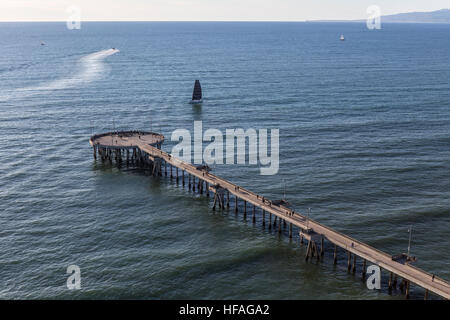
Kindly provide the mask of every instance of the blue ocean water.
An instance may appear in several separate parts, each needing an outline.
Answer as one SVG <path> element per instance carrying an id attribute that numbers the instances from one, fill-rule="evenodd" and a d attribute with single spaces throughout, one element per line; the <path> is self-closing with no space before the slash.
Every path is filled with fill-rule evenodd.
<path id="1" fill-rule="evenodd" d="M 411 254 L 418 256 L 417 266 L 450 280 L 450 146 L 450 25 L 384 24 L 382 30 L 368 31 L 363 23 L 152 23 L 83 23 L 81 30 L 68 30 L 64 23 L 0 23 L 0 134 L 3 144 L 0 155 L 0 298 L 20 298 L 253 299 L 399 299 L 401 294 L 388 295 L 387 290 L 369 291 L 360 279 L 360 264 L 356 275 L 347 274 L 343 252 L 338 267 L 333 267 L 331 246 L 320 263 L 304 262 L 305 246 L 261 227 L 260 220 L 254 225 L 233 212 L 211 212 L 211 201 L 165 179 L 152 178 L 136 170 L 121 170 L 94 161 L 88 141 L 91 134 L 114 129 L 152 129 L 166 135 L 165 150 L 171 150 L 170 134 L 177 128 L 193 129 L 193 120 L 202 120 L 204 129 L 213 128 L 280 128 L 280 172 L 274 176 L 260 176 L 258 166 L 215 165 L 214 172 L 271 199 L 282 198 L 285 180 L 287 198 L 300 213 L 311 207 L 311 218 L 394 255 L 407 250 L 409 225 L 413 226 Z M 73 263 L 81 267 L 82 290 L 72 292 L 66 288 L 66 268 Z M 189 105 L 194 79 L 201 79 L 205 98 L 202 107 Z M 423 291 L 413 286 L 412 297 L 422 298 Z M 383 287 L 387 286 L 387 274 L 383 274 Z M 340 34 L 345 34 L 346 42 L 339 41 Z M 119 48 L 119 54 L 104 50 Z"/>

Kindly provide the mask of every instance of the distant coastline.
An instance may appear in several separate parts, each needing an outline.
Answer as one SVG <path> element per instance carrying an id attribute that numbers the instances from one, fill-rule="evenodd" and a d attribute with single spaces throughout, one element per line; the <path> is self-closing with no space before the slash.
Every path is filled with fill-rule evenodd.
<path id="1" fill-rule="evenodd" d="M 167 22 L 168 23 L 180 22 L 187 23 L 185 22 L 220 23 L 300 23 L 316 23 L 320 22 L 331 23 L 366 23 L 366 18 L 362 19 L 348 20 L 172 20 L 103 20 L 84 20 L 83 23 L 113 23 L 111 22 L 126 23 Z M 435 24 L 450 24 L 450 9 L 440 9 L 440 10 L 428 12 L 412 12 L 381 16 L 382 23 L 412 23 Z M 24 20 L 10 21 L 2 20 L 0 23 L 66 23 L 66 21 L 60 20 Z"/>
<path id="2" fill-rule="evenodd" d="M 381 21 L 384 23 L 417 23 L 440 24 L 450 24 L 450 9 L 442 9 L 437 11 L 427 12 L 416 12 L 402 13 L 391 15 L 381 16 Z M 365 22 L 366 20 L 363 19 L 359 20 L 311 20 L 307 22 Z"/>

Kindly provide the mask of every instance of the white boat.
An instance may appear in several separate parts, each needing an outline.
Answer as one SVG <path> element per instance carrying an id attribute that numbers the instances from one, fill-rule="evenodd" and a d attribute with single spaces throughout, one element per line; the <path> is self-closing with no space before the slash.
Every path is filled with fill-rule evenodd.
<path id="1" fill-rule="evenodd" d="M 344 35 L 342 34 L 341 33 L 340 40 L 342 41 L 346 40 L 345 39 Z"/>

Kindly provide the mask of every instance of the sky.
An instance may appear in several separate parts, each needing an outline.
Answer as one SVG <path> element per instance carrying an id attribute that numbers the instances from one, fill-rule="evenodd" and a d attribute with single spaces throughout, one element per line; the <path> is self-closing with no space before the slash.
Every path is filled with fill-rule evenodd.
<path id="1" fill-rule="evenodd" d="M 74 6 L 80 10 L 81 21 L 293 21 L 316 20 L 340 20 L 365 19 L 368 15 L 366 11 L 370 5 L 376 5 L 380 7 L 382 15 L 416 11 L 432 11 L 450 7 L 450 0 L 0 0 L 0 21 L 66 21 L 77 11 L 67 10 Z"/>

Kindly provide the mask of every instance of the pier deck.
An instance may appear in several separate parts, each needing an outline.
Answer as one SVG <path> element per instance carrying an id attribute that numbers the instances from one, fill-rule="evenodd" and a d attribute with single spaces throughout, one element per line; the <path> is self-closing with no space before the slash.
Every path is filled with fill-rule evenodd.
<path id="1" fill-rule="evenodd" d="M 379 250 L 310 219 L 300 213 L 279 205 L 273 204 L 270 200 L 232 183 L 205 170 L 200 170 L 195 166 L 172 156 L 158 148 L 158 146 L 153 146 L 139 139 L 134 139 L 132 144 L 116 141 L 110 138 L 101 140 L 103 148 L 110 143 L 112 148 L 122 147 L 127 148 L 131 147 L 137 148 L 147 156 L 152 161 L 158 160 L 161 167 L 161 161 L 183 171 L 183 184 L 185 172 L 205 183 L 209 191 L 215 193 L 220 190 L 236 197 L 236 211 L 238 198 L 245 202 L 245 207 L 250 204 L 280 219 L 279 226 L 282 220 L 291 224 L 290 231 L 292 237 L 292 225 L 304 230 L 309 230 L 332 243 L 336 246 L 346 250 L 349 256 L 348 261 L 350 270 L 351 261 L 350 256 L 354 255 L 353 271 L 355 268 L 356 255 L 365 260 L 375 264 L 391 273 L 389 289 L 392 285 L 392 275 L 396 275 L 402 278 L 405 282 L 407 297 L 409 293 L 409 281 L 425 289 L 427 297 L 429 291 L 446 299 L 450 299 L 450 282 L 435 276 L 408 263 L 403 264 L 392 260 L 392 256 Z M 90 144 L 95 148 L 97 140 L 91 138 Z M 335 264 L 336 262 L 336 250 L 335 252 Z M 321 249 L 323 251 L 323 242 Z"/>

